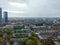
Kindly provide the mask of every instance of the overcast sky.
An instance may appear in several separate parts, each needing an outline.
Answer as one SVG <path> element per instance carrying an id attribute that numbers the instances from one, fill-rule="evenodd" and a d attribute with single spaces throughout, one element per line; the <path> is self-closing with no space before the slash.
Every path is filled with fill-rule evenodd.
<path id="1" fill-rule="evenodd" d="M 3 11 L 8 11 L 8 13 L 9 15 L 7 16 L 12 17 L 60 17 L 60 0 L 0 0 L 0 7 L 4 8 L 3 9 Z"/>

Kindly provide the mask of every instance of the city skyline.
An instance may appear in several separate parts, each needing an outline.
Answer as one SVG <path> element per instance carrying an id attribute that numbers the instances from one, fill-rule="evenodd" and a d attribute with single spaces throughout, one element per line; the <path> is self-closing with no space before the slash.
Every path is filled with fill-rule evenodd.
<path id="1" fill-rule="evenodd" d="M 8 12 L 7 11 L 3 11 L 2 7 L 1 9 L 0 7 L 0 24 L 4 23 L 7 24 L 8 22 Z M 2 15 L 3 15 L 3 16 L 2 17 Z"/>
<path id="2" fill-rule="evenodd" d="M 60 0 L 12 0 L 14 1 L 10 0 L 9 1 L 7 0 L 0 0 L 0 7 L 3 8 L 3 11 L 7 11 L 8 13 L 8 17 L 60 17 L 60 8 L 59 3 L 60 5 Z"/>

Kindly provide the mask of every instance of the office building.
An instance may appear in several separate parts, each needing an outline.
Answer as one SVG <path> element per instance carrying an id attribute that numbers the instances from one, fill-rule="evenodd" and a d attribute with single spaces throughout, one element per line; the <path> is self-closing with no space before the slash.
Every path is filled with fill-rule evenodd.
<path id="1" fill-rule="evenodd" d="M 8 21 L 8 12 L 4 12 L 4 21 L 7 25 Z"/>
<path id="2" fill-rule="evenodd" d="M 2 22 L 2 8 L 0 8 L 0 25 Z"/>

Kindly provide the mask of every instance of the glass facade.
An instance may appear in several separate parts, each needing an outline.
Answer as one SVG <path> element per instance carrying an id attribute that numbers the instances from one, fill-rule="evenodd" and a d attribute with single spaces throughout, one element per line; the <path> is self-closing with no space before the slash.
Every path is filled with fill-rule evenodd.
<path id="1" fill-rule="evenodd" d="M 4 19 L 5 23 L 8 23 L 8 12 L 4 12 Z"/>
<path id="2" fill-rule="evenodd" d="M 2 23 L 2 8 L 0 8 L 0 23 Z"/>

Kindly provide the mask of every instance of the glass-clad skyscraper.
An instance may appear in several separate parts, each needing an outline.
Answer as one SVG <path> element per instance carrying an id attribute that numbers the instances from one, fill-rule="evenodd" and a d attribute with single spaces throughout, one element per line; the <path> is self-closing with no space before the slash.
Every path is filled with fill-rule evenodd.
<path id="1" fill-rule="evenodd" d="M 8 23 L 8 12 L 4 12 L 4 19 L 5 23 Z"/>
<path id="2" fill-rule="evenodd" d="M 2 8 L 0 8 L 0 25 L 2 22 Z"/>

